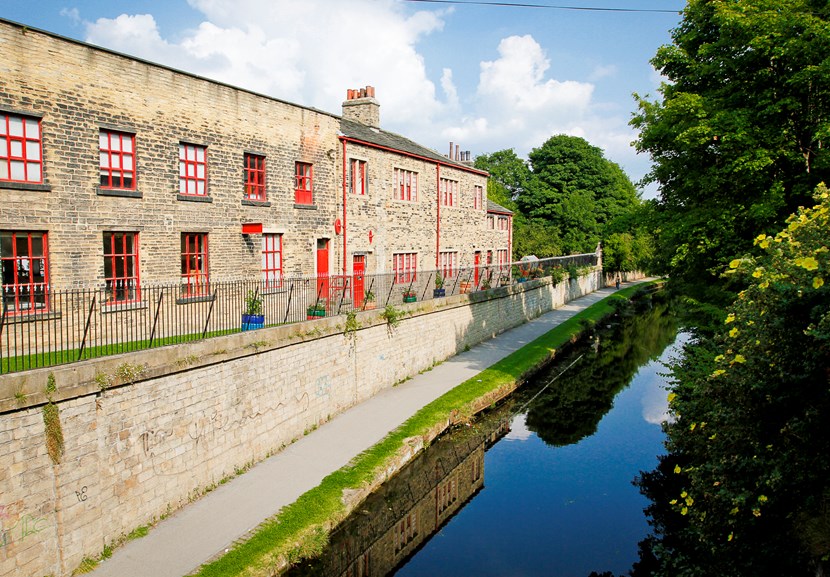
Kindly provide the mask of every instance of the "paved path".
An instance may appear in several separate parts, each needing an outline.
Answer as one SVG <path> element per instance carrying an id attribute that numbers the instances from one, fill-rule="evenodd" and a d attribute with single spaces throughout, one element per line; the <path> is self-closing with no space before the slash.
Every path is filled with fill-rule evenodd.
<path id="1" fill-rule="evenodd" d="M 237 539 L 307 491 L 319 485 L 323 478 L 347 464 L 352 458 L 375 444 L 427 404 L 511 353 L 539 337 L 577 313 L 613 293 L 614 288 L 606 288 L 587 295 L 478 345 L 395 387 L 391 387 L 343 413 L 273 456 L 162 521 L 145 537 L 127 543 L 89 574 L 93 577 L 181 577 L 190 573 L 216 554 L 228 548 Z"/>

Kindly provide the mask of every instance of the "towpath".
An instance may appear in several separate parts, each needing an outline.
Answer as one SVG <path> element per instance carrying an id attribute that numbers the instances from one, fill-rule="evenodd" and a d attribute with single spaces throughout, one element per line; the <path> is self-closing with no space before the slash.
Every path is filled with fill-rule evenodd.
<path id="1" fill-rule="evenodd" d="M 88 575 L 92 577 L 181 577 L 192 572 L 206 561 L 230 547 L 234 541 L 320 483 L 326 476 L 347 464 L 352 458 L 375 444 L 427 404 L 615 291 L 612 287 L 598 290 L 484 342 L 395 387 L 388 388 L 370 399 L 346 411 L 278 453 L 160 522 L 145 537 L 128 542 Z"/>

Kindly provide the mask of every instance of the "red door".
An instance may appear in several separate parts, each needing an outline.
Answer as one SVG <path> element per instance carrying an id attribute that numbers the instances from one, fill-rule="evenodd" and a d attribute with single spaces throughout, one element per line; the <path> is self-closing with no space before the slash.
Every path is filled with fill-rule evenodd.
<path id="1" fill-rule="evenodd" d="M 318 239 L 317 243 L 316 260 L 317 286 L 317 293 L 314 300 L 325 301 L 328 299 L 329 283 L 329 239 Z"/>
<path id="2" fill-rule="evenodd" d="M 353 255 L 353 290 L 354 292 L 353 303 L 354 308 L 363 307 L 364 293 L 365 256 L 366 255 Z"/>
<path id="3" fill-rule="evenodd" d="M 479 285 L 480 274 L 481 256 L 481 252 L 477 250 L 474 254 L 474 282 L 475 286 Z"/>

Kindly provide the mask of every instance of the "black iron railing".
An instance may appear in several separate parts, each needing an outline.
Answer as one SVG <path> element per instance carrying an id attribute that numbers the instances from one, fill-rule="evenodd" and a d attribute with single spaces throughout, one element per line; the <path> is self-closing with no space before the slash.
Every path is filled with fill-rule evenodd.
<path id="1" fill-rule="evenodd" d="M 577 267 L 597 266 L 597 254 L 584 254 L 508 264 L 457 269 L 440 278 L 441 288 L 436 286 L 437 270 L 421 271 L 406 277 L 387 274 L 285 278 L 265 283 L 260 280 L 212 281 L 195 291 L 192 286 L 169 284 L 58 290 L 47 286 L 37 308 L 21 309 L 5 299 L 0 317 L 0 373 L 8 373 L 224 335 L 254 328 L 274 326 L 370 309 L 488 289 L 534 278 L 553 276 L 556 281 L 563 279 Z M 243 322 L 242 315 L 247 312 L 257 313 Z"/>

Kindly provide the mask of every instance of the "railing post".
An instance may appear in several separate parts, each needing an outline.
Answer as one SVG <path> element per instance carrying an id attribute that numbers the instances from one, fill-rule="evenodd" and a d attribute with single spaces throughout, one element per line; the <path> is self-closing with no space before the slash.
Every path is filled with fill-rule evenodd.
<path id="1" fill-rule="evenodd" d="M 164 293 L 164 288 L 162 287 L 157 304 L 150 336 L 148 349 L 153 347 L 154 337 L 157 325 L 158 318 L 163 297 Z"/>
<path id="2" fill-rule="evenodd" d="M 291 303 L 294 285 L 294 282 L 290 282 L 289 289 L 286 309 L 283 324 L 286 324 L 290 310 Z"/>
<path id="3" fill-rule="evenodd" d="M 342 305 L 345 298 L 345 294 L 349 285 L 350 280 L 349 278 L 345 278 L 345 280 L 342 293 L 341 292 L 341 297 L 340 301 L 338 305 L 337 314 L 340 314 L 341 308 L 342 310 Z"/>
<path id="4" fill-rule="evenodd" d="M 214 305 L 216 301 L 218 292 L 218 287 L 214 292 L 213 297 L 211 301 L 207 317 L 205 323 L 202 335 L 202 339 L 204 339 L 206 335 L 207 329 L 211 318 Z"/>
<path id="5" fill-rule="evenodd" d="M 93 297 L 88 314 L 86 322 L 83 336 L 79 351 L 77 360 L 80 361 L 82 357 L 85 347 L 85 343 L 88 332 L 92 314 L 94 309 L 97 297 L 97 294 L 93 294 Z"/>
<path id="6" fill-rule="evenodd" d="M 372 289 L 374 282 L 375 278 L 374 274 L 370 283 L 369 291 L 364 292 L 364 296 L 363 303 L 361 309 L 361 310 L 365 311 L 366 305 L 368 301 L 365 295 L 372 293 Z"/>
<path id="7" fill-rule="evenodd" d="M 428 279 L 426 284 L 425 285 L 424 290 L 422 294 L 422 301 L 425 300 L 426 295 L 430 282 L 432 279 L 433 273 L 431 272 Z"/>

